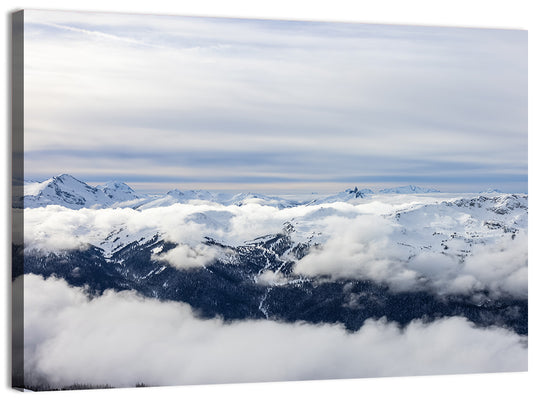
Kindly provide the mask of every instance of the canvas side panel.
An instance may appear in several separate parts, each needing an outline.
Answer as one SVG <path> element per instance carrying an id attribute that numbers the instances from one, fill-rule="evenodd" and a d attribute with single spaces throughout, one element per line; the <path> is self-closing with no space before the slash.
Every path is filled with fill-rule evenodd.
<path id="1" fill-rule="evenodd" d="M 24 385 L 24 343 L 23 314 L 24 308 L 23 279 L 23 238 L 24 218 L 23 214 L 24 150 L 24 101 L 23 97 L 24 81 L 24 11 L 19 11 L 12 14 L 11 19 L 12 26 L 11 33 L 11 93 L 12 155 L 12 325 L 12 387 L 21 389 Z"/>

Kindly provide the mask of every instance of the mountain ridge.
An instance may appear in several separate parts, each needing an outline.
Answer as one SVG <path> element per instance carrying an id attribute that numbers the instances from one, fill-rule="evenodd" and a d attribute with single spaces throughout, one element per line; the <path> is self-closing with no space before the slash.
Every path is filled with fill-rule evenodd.
<path id="1" fill-rule="evenodd" d="M 366 192 L 353 187 L 319 202 L 301 204 L 293 208 L 283 208 L 282 198 L 249 193 L 220 194 L 199 190 L 173 190 L 161 196 L 132 199 L 131 209 L 82 209 L 86 207 L 118 206 L 114 198 L 134 198 L 129 186 L 113 182 L 94 188 L 70 176 L 61 175 L 27 187 L 27 195 L 48 204 L 61 201 L 74 208 L 49 207 L 44 209 L 26 209 L 24 248 L 14 247 L 15 264 L 21 264 L 14 276 L 26 273 L 58 277 L 98 295 L 107 289 L 132 290 L 145 297 L 189 303 L 202 317 L 219 317 L 225 320 L 270 319 L 289 322 L 340 323 L 350 330 L 357 330 L 366 319 L 384 317 L 403 326 L 415 319 L 463 316 L 479 326 L 498 325 L 507 327 L 521 334 L 527 334 L 527 195 L 510 194 L 428 195 L 405 194 L 365 198 Z"/>
<path id="2" fill-rule="evenodd" d="M 68 174 L 61 174 L 50 178 L 42 182 L 30 181 L 24 181 L 24 196 L 20 202 L 27 208 L 43 207 L 49 205 L 58 205 L 73 209 L 89 208 L 128 207 L 141 210 L 155 207 L 172 205 L 178 203 L 187 203 L 193 201 L 204 201 L 226 205 L 235 205 L 240 206 L 252 203 L 284 208 L 307 204 L 325 204 L 337 202 L 352 202 L 377 195 L 372 189 L 354 187 L 331 195 L 322 196 L 309 200 L 291 200 L 278 196 L 246 192 L 235 194 L 231 194 L 224 192 L 213 192 L 206 190 L 186 190 L 174 189 L 169 191 L 165 194 L 151 195 L 140 194 L 125 183 L 117 181 L 111 181 L 102 185 L 92 186 Z M 410 185 L 383 189 L 379 190 L 377 194 L 423 194 L 440 193 L 440 190 Z M 502 192 L 495 190 L 490 193 L 498 194 Z"/>

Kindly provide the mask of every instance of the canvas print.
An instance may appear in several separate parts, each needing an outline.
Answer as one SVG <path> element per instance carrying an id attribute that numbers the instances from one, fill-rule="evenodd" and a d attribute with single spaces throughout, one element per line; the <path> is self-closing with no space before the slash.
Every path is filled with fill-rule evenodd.
<path id="1" fill-rule="evenodd" d="M 25 10 L 14 15 L 14 160 L 20 177 L 14 180 L 14 221 L 21 221 L 13 240 L 13 288 L 19 295 L 14 316 L 14 386 L 32 391 L 44 390 L 306 380 L 527 371 L 528 344 L 527 30 L 439 27 Z"/>

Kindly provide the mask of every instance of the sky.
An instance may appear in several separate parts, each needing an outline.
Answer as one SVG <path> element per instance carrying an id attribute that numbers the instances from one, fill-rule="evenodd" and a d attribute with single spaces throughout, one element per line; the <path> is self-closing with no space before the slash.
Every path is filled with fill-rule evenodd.
<path id="1" fill-rule="evenodd" d="M 354 186 L 374 188 L 412 184 L 448 191 L 478 191 L 492 187 L 507 191 L 527 192 L 527 30 L 480 29 L 188 17 L 40 11 L 25 11 L 25 119 L 25 178 L 39 181 L 65 172 L 89 183 L 123 180 L 139 191 L 161 192 L 174 188 L 275 192 L 335 192 Z"/>

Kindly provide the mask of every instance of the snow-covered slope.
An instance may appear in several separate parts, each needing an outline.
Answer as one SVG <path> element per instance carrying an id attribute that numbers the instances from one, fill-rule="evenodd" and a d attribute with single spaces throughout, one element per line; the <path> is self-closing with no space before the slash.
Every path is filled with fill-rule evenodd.
<path id="1" fill-rule="evenodd" d="M 345 191 L 329 196 L 320 199 L 316 199 L 309 203 L 309 205 L 314 204 L 323 204 L 339 202 L 352 202 L 358 199 L 365 198 L 374 194 L 373 190 L 367 189 L 358 189 L 356 186 L 352 189 L 346 189 Z"/>
<path id="2" fill-rule="evenodd" d="M 67 174 L 63 174 L 51 178 L 40 183 L 30 182 L 24 185 L 24 206 L 27 208 L 40 207 L 50 205 L 61 205 L 73 209 L 77 209 L 93 207 L 105 207 L 111 205 L 113 201 L 104 192 L 81 181 Z"/>
<path id="3" fill-rule="evenodd" d="M 228 205 L 234 205 L 241 206 L 249 204 L 256 204 L 261 205 L 272 206 L 280 209 L 290 207 L 296 206 L 300 204 L 299 202 L 282 198 L 281 197 L 271 196 L 253 193 L 240 193 L 236 195 L 223 202 L 223 204 Z"/>
<path id="4" fill-rule="evenodd" d="M 149 209 L 170 206 L 176 204 L 197 203 L 201 202 L 228 205 L 242 206 L 248 204 L 266 205 L 278 208 L 284 208 L 299 205 L 299 202 L 279 197 L 252 193 L 242 193 L 234 194 L 223 192 L 212 192 L 204 190 L 172 190 L 163 195 L 142 195 L 137 193 L 125 183 L 113 181 L 93 187 L 67 174 L 63 174 L 41 182 L 29 181 L 24 181 L 24 207 L 29 208 L 44 207 L 50 205 L 59 205 L 71 209 L 121 207 L 129 207 L 135 209 Z"/>
<path id="5" fill-rule="evenodd" d="M 60 205 L 71 209 L 92 208 L 104 208 L 114 206 L 119 206 L 122 202 L 126 206 L 130 206 L 141 201 L 144 197 L 136 193 L 127 184 L 116 182 L 111 182 L 104 185 L 93 187 L 67 174 L 63 174 L 51 178 L 42 182 L 29 181 L 24 183 L 24 207 L 29 208 L 43 207 L 49 205 Z"/>
<path id="6" fill-rule="evenodd" d="M 495 188 L 488 188 L 487 190 L 483 191 L 482 191 L 479 193 L 486 194 L 500 194 L 504 193 L 500 190 Z"/>
<path id="7" fill-rule="evenodd" d="M 338 202 L 349 202 L 356 203 L 375 194 L 372 190 L 368 189 L 349 188 L 342 192 L 335 194 L 303 201 L 276 196 L 248 192 L 235 194 L 224 192 L 212 192 L 205 190 L 184 190 L 174 189 L 163 195 L 140 195 L 125 183 L 113 181 L 93 187 L 67 174 L 63 174 L 42 182 L 28 181 L 24 182 L 24 207 L 29 208 L 41 207 L 49 205 L 60 205 L 72 209 L 78 209 L 90 207 L 104 208 L 111 207 L 128 207 L 136 209 L 147 209 L 170 206 L 174 204 L 179 204 L 203 202 L 220 204 L 226 206 L 231 205 L 242 206 L 248 204 L 253 204 L 270 206 L 280 209 L 306 204 L 310 205 L 327 204 Z M 439 191 L 411 185 L 380 190 L 378 194 L 419 194 L 438 193 Z"/>
<path id="8" fill-rule="evenodd" d="M 113 181 L 112 182 L 108 182 L 103 185 L 96 186 L 96 188 L 103 192 L 110 198 L 116 202 L 121 202 L 144 198 L 145 197 L 138 194 L 130 187 L 126 183 Z"/>
<path id="9" fill-rule="evenodd" d="M 424 253 L 438 254 L 461 263 L 474 251 L 491 251 L 499 241 L 505 240 L 512 241 L 519 233 L 527 238 L 528 220 L 528 204 L 526 195 L 503 195 L 494 197 L 480 196 L 417 206 L 397 212 L 393 216 L 401 227 L 395 236 L 396 242 L 409 247 L 410 256 L 415 256 Z"/>
<path id="10" fill-rule="evenodd" d="M 147 209 L 170 206 L 174 204 L 185 204 L 194 201 L 203 201 L 213 203 L 218 203 L 220 200 L 220 195 L 214 194 L 205 190 L 184 190 L 174 189 L 161 196 L 154 196 L 152 200 L 140 206 L 139 209 Z"/>
<path id="11" fill-rule="evenodd" d="M 288 200 L 280 197 L 251 193 L 240 193 L 233 195 L 229 193 L 221 192 L 214 193 L 204 190 L 176 190 L 169 191 L 166 195 L 154 199 L 141 205 L 138 209 L 148 209 L 169 206 L 176 204 L 198 203 L 201 202 L 217 204 L 226 206 L 231 205 L 242 206 L 248 204 L 266 205 L 278 208 L 284 208 L 299 205 L 297 201 Z"/>

